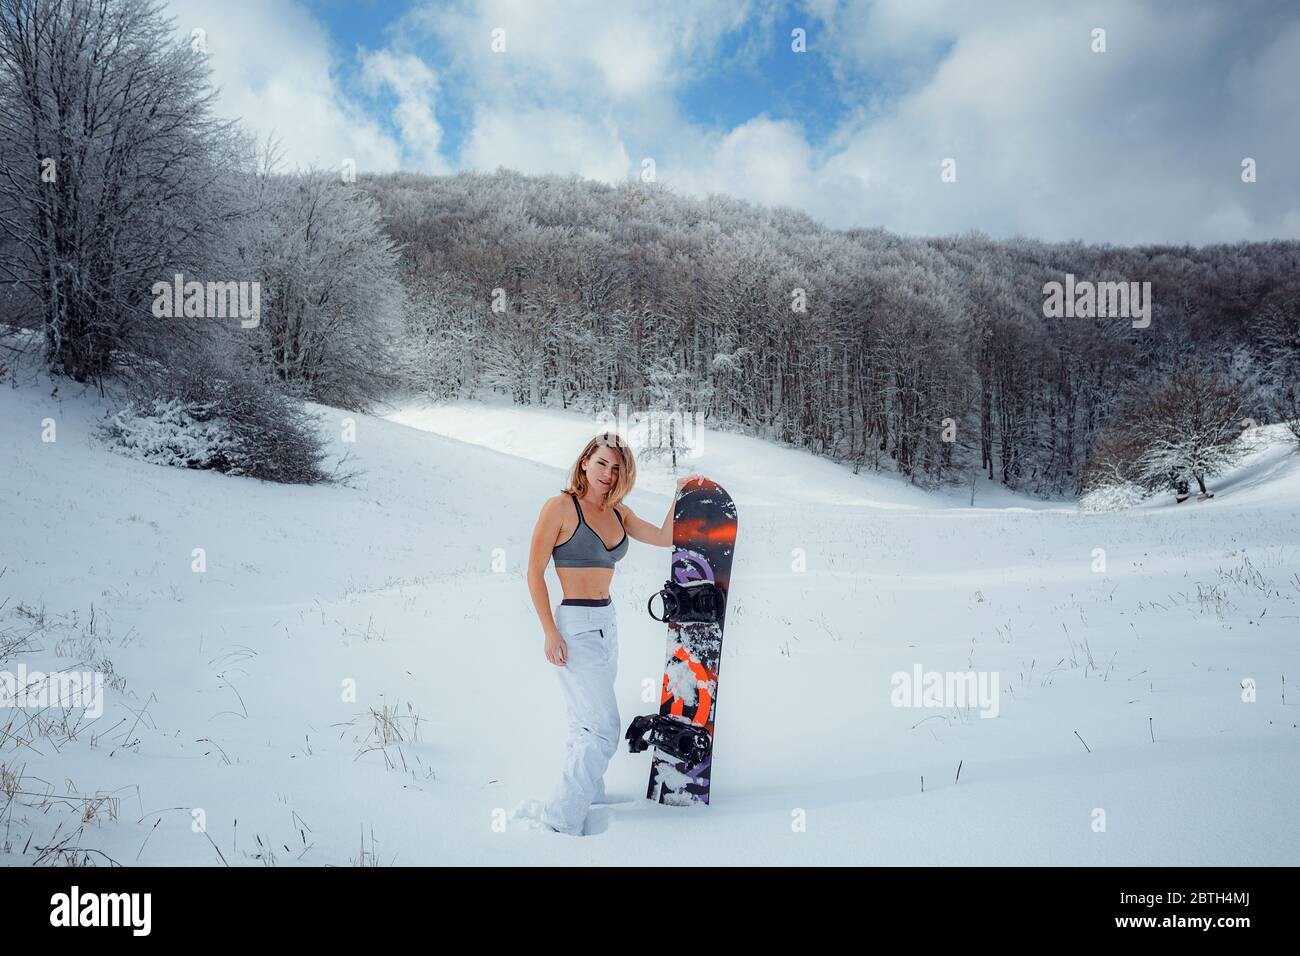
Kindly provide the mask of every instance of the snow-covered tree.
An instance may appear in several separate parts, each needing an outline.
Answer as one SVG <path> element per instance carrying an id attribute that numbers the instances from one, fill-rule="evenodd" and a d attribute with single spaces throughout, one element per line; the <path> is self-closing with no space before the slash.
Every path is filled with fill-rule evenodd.
<path id="1" fill-rule="evenodd" d="M 121 349 L 158 352 L 192 332 L 184 323 L 160 323 L 150 314 L 152 283 L 201 266 L 228 209 L 226 190 L 245 156 L 237 128 L 213 119 L 206 57 L 180 37 L 156 0 L 0 0 L 0 281 L 23 287 L 36 307 L 50 366 L 79 381 L 98 380 L 111 369 Z"/>
<path id="2" fill-rule="evenodd" d="M 391 372 L 391 350 L 402 327 L 405 294 L 398 277 L 396 246 L 385 233 L 375 201 L 337 175 L 318 170 L 287 175 L 269 174 L 246 180 L 256 212 L 240 220 L 234 229 L 231 270 L 261 283 L 261 315 L 259 325 L 246 334 L 259 360 L 284 386 L 322 403 L 359 409 L 397 384 Z"/>
<path id="3" fill-rule="evenodd" d="M 1238 440 L 1241 434 L 1246 397 L 1242 386 L 1219 374 L 1207 371 L 1188 360 L 1176 367 L 1144 408 L 1135 428 L 1143 450 L 1137 461 L 1136 473 L 1139 481 L 1155 486 L 1188 474 L 1194 477 L 1202 494 L 1207 492 L 1206 480 L 1220 473 L 1237 461 L 1243 450 Z"/>
<path id="4" fill-rule="evenodd" d="M 661 355 L 645 371 L 644 393 L 651 417 L 644 444 L 636 450 L 638 455 L 647 460 L 667 460 L 675 469 L 686 452 L 690 443 L 699 439 L 695 433 L 693 412 L 708 404 L 711 388 L 708 383 L 700 384 L 691 372 L 679 366 L 671 356 Z"/>

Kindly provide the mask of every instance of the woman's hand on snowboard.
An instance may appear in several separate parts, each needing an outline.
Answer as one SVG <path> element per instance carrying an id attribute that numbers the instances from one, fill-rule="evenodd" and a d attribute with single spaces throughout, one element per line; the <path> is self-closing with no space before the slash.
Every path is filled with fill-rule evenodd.
<path id="1" fill-rule="evenodd" d="M 680 492 L 684 486 L 686 484 L 697 479 L 705 479 L 704 475 L 697 473 L 693 473 L 677 480 L 675 492 Z"/>

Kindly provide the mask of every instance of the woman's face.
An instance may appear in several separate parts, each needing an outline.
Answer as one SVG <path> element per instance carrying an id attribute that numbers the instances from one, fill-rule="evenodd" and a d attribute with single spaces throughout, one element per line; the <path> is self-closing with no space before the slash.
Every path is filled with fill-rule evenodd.
<path id="1" fill-rule="evenodd" d="M 587 460 L 585 471 L 589 484 L 599 493 L 608 493 L 616 483 L 621 467 L 621 455 L 614 449 L 602 446 L 598 446 Z"/>

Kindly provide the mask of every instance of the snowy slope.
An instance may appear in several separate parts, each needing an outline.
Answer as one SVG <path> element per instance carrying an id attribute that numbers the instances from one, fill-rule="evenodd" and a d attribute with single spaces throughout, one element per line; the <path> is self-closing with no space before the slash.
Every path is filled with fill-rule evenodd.
<path id="1" fill-rule="evenodd" d="M 851 505 L 877 509 L 967 507 L 970 501 L 969 488 L 952 489 L 940 494 L 928 493 L 893 476 L 865 471 L 855 476 L 850 468 L 801 450 L 779 447 L 760 439 L 706 428 L 698 438 L 691 431 L 688 449 L 694 455 L 683 460 L 677 474 L 721 468 L 729 469 L 727 488 L 734 498 L 743 498 L 748 504 L 794 507 L 810 504 Z M 595 417 L 557 410 L 516 406 L 500 400 L 435 404 L 412 401 L 382 416 L 389 420 L 489 448 L 507 450 L 510 454 L 566 472 L 583 443 L 603 427 Z M 1044 509 L 1053 505 L 1004 490 L 991 482 L 980 481 L 975 504 Z M 676 485 L 666 461 L 638 462 L 638 488 L 668 496 Z"/>
<path id="2" fill-rule="evenodd" d="M 29 636 L 28 669 L 109 660 L 117 681 L 99 720 L 68 739 L 29 712 L 8 712 L 11 735 L 24 726 L 31 744 L 0 747 L 0 759 L 28 793 L 6 810 L 0 860 L 22 866 L 65 837 L 126 864 L 327 863 L 675 863 L 707 837 L 718 863 L 1298 864 L 1300 839 L 1293 812 L 1300 767 L 1300 457 L 1275 442 L 1217 485 L 1213 503 L 1153 503 L 1126 514 L 1093 514 L 980 489 L 976 509 L 959 493 L 939 496 L 740 436 L 710 434 L 704 455 L 679 469 L 706 473 L 727 487 L 739 505 L 740 525 L 719 703 L 712 807 L 668 808 L 643 800 L 649 758 L 619 751 L 605 780 L 621 803 L 593 811 L 585 839 L 540 832 L 506 819 L 517 802 L 546 796 L 561 766 L 565 714 L 523 578 L 532 522 L 593 427 L 583 416 L 470 403 L 363 417 L 318 407 L 322 428 L 364 473 L 345 486 L 294 488 L 151 466 L 105 451 L 88 434 L 105 403 L 25 374 L 23 385 L 0 390 L 0 634 Z M 624 720 L 649 710 L 640 693 L 660 680 L 665 633 L 643 610 L 665 573 L 668 552 L 635 543 L 613 584 L 622 651 L 617 689 Z M 998 675 L 998 713 L 891 705 L 891 674 L 923 669 Z M 663 519 L 672 476 L 649 462 L 628 503 L 650 521 Z M 385 707 L 404 739 L 382 744 Z M 346 417 L 357 422 L 356 444 L 337 442 Z M 39 441 L 46 417 L 58 423 L 57 442 Z M 206 549 L 207 572 L 192 572 L 193 548 Z M 1258 701 L 1242 702 L 1244 678 L 1256 681 Z"/>

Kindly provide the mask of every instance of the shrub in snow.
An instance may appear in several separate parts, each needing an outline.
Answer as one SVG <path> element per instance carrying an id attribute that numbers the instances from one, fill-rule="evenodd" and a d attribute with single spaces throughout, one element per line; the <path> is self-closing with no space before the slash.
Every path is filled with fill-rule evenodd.
<path id="1" fill-rule="evenodd" d="M 216 470 L 235 475 L 246 474 L 246 462 L 238 440 L 223 420 L 210 418 L 211 407 L 174 399 L 156 399 L 142 404 L 133 401 L 109 419 L 102 427 L 104 434 L 132 457 L 158 464 L 178 467 Z"/>
<path id="2" fill-rule="evenodd" d="M 1139 392 L 1130 396 L 1130 408 L 1094 440 L 1085 469 L 1085 487 L 1121 486 L 1130 482 L 1150 491 L 1172 488 L 1191 477 L 1203 493 L 1207 491 L 1206 481 L 1231 467 L 1248 448 L 1239 441 L 1247 403 L 1243 387 L 1224 376 L 1188 360 L 1171 370 L 1154 393 Z"/>
<path id="3" fill-rule="evenodd" d="M 1274 402 L 1274 409 L 1280 421 L 1285 424 L 1292 437 L 1300 446 L 1300 385 L 1294 382 L 1289 382 L 1278 393 Z"/>
<path id="4" fill-rule="evenodd" d="M 256 367 L 240 366 L 236 358 L 218 348 L 191 354 L 176 354 L 169 364 L 141 363 L 135 370 L 133 399 L 129 406 L 104 425 L 109 438 L 147 460 L 181 467 L 200 468 L 284 483 L 314 483 L 329 479 L 319 464 L 325 455 L 317 422 L 300 401 L 282 393 Z"/>
<path id="5" fill-rule="evenodd" d="M 1080 511 L 1099 512 L 1122 510 L 1141 503 L 1147 495 L 1146 490 L 1134 482 L 1118 480 L 1100 483 L 1088 489 L 1079 499 L 1079 507 Z"/>

